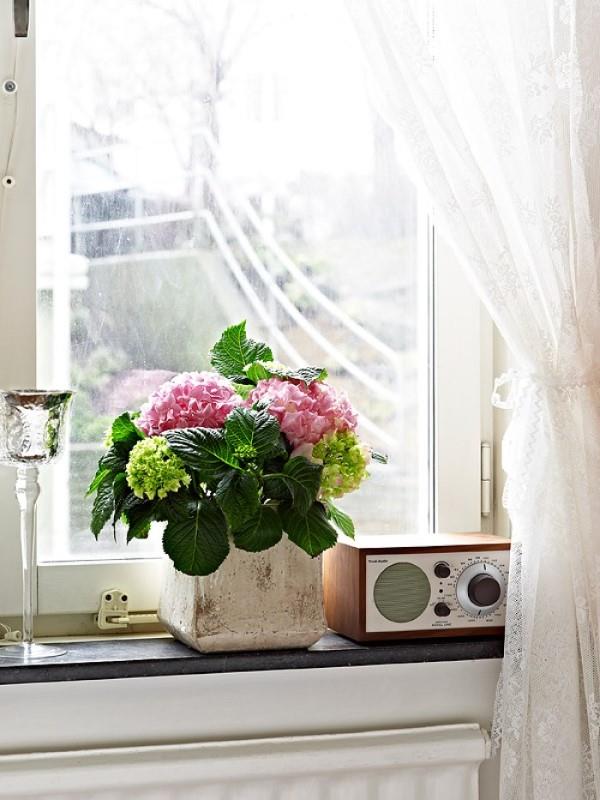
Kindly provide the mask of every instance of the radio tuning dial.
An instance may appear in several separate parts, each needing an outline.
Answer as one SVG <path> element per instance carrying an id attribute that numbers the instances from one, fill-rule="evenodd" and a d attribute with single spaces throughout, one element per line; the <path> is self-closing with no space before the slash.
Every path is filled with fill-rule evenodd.
<path id="1" fill-rule="evenodd" d="M 502 589 L 495 577 L 491 576 L 486 573 L 480 573 L 471 579 L 468 586 L 468 595 L 470 600 L 476 605 L 482 608 L 492 606 L 497 602 L 501 594 Z"/>
<path id="2" fill-rule="evenodd" d="M 456 593 L 459 604 L 466 612 L 474 616 L 481 617 L 493 613 L 501 604 L 504 599 L 506 589 L 505 578 L 501 571 L 493 564 L 486 562 L 473 563 L 464 570 L 459 577 L 456 586 Z"/>

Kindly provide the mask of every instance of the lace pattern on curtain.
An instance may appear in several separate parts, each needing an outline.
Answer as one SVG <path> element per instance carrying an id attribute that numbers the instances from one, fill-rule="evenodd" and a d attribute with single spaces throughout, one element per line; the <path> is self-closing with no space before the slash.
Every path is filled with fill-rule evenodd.
<path id="1" fill-rule="evenodd" d="M 494 736 L 501 744 L 501 799 L 511 800 L 600 800 L 600 685 L 599 681 L 600 559 L 600 107 L 600 4 L 595 0 L 449 0 L 435 3 L 436 34 L 432 45 L 420 15 L 422 4 L 408 0 L 347 0 L 372 75 L 375 101 L 394 129 L 408 159 L 435 207 L 437 223 L 453 244 L 514 355 L 519 372 L 514 381 L 512 419 L 502 448 L 507 480 L 505 502 L 511 518 L 513 534 L 504 665 L 498 692 Z"/>

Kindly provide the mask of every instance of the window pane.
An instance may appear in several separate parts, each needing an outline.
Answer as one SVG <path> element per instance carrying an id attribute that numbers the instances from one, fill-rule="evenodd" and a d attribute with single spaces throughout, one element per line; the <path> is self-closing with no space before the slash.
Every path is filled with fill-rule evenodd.
<path id="1" fill-rule="evenodd" d="M 226 325 L 246 318 L 253 336 L 269 340 L 282 362 L 326 365 L 332 382 L 345 389 L 362 415 L 362 433 L 373 446 L 391 455 L 388 467 L 373 465 L 371 481 L 343 503 L 363 532 L 413 532 L 425 526 L 423 469 L 427 451 L 421 432 L 428 405 L 420 390 L 427 365 L 420 337 L 427 321 L 420 318 L 417 276 L 417 198 L 397 156 L 393 133 L 368 100 L 359 50 L 341 0 L 187 0 L 58 0 L 38 4 L 39 292 L 39 357 L 41 382 L 76 386 L 69 460 L 52 475 L 40 521 L 52 529 L 40 538 L 45 560 L 136 556 L 160 552 L 160 536 L 125 547 L 121 530 L 115 542 L 107 532 L 97 546 L 88 530 L 89 502 L 83 497 L 111 417 L 136 406 L 161 382 L 178 371 L 208 369 L 208 349 Z"/>

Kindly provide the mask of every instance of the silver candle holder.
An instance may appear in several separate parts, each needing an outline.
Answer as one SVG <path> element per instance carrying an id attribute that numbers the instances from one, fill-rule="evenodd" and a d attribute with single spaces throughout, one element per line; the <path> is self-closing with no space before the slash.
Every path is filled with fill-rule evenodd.
<path id="1" fill-rule="evenodd" d="M 34 643 L 33 634 L 34 602 L 34 577 L 36 565 L 36 538 L 35 507 L 40 492 L 38 467 L 52 462 L 61 455 L 64 445 L 66 416 L 73 393 L 69 391 L 45 391 L 33 390 L 0 390 L 0 464 L 17 468 L 16 495 L 20 509 L 20 532 L 23 574 L 23 612 L 22 641 L 17 644 L 0 648 L 0 658 L 9 658 L 24 664 L 64 654 L 64 648 Z"/>

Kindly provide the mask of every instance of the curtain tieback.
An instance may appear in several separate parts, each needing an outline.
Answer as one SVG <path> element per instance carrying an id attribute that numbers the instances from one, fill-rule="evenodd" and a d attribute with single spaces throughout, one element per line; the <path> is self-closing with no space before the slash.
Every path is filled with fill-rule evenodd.
<path id="1" fill-rule="evenodd" d="M 564 380 L 558 377 L 545 376 L 511 369 L 501 375 L 495 379 L 491 400 L 493 406 L 500 409 L 512 409 L 514 405 L 514 397 L 517 385 L 521 381 L 548 388 L 562 390 L 590 387 L 600 385 L 600 371 L 595 371 L 570 380 Z M 510 385 L 507 396 L 503 398 L 500 391 L 506 385 Z"/>

